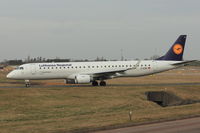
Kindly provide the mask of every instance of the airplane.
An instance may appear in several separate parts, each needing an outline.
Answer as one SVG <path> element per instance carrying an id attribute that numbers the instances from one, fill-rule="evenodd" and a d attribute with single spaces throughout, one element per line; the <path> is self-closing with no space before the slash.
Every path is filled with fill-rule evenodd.
<path id="1" fill-rule="evenodd" d="M 186 39 L 187 35 L 180 35 L 178 38 L 165 55 L 158 58 L 154 60 L 143 60 L 121 61 L 113 61 L 91 62 L 73 62 L 51 63 L 34 63 L 24 64 L 18 67 L 7 75 L 7 78 L 10 79 L 25 80 L 25 86 L 30 88 L 30 80 L 56 79 L 64 79 L 66 84 L 87 84 L 92 83 L 93 86 L 106 86 L 106 82 L 105 80 L 122 77 L 136 77 L 150 75 L 157 73 L 163 72 L 169 70 L 184 66 L 189 63 L 196 60 L 183 61 L 183 56 Z"/>

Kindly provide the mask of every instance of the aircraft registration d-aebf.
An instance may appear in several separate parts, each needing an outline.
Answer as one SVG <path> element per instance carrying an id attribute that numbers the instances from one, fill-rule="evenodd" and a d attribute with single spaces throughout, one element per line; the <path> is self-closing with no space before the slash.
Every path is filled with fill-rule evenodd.
<path id="1" fill-rule="evenodd" d="M 184 66 L 188 63 L 192 62 L 195 60 L 189 61 L 183 61 L 183 56 L 185 43 L 186 39 L 186 35 L 180 35 L 178 38 L 166 54 L 163 56 L 154 60 L 144 60 L 122 61 L 114 61 L 92 62 L 80 62 L 46 63 L 34 63 L 24 64 L 18 67 L 14 70 L 10 72 L 6 77 L 10 79 L 25 80 L 26 87 L 30 86 L 29 80 L 52 79 L 65 79 L 66 83 L 77 84 L 92 83 L 93 86 L 106 86 L 105 80 L 114 78 L 125 77 L 135 77 L 149 75 L 162 72 L 180 67 Z M 99 83 L 96 81 L 100 81 Z"/>

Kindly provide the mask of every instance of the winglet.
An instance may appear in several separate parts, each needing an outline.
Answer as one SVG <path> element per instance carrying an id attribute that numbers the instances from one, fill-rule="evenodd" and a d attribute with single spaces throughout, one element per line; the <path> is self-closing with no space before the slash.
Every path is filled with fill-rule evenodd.
<path id="1" fill-rule="evenodd" d="M 183 56 L 185 44 L 187 35 L 180 35 L 178 38 L 169 50 L 165 55 L 161 57 L 156 59 L 157 60 L 168 60 L 177 61 L 181 61 L 183 60 Z"/>

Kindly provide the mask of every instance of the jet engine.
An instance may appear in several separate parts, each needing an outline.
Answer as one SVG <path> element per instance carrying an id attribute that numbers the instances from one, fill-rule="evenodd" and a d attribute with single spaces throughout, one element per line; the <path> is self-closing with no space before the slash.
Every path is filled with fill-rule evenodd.
<path id="1" fill-rule="evenodd" d="M 90 75 L 77 75 L 75 78 L 75 83 L 79 84 L 86 83 L 90 83 L 91 82 L 91 78 Z"/>
<path id="2" fill-rule="evenodd" d="M 90 83 L 92 80 L 90 75 L 79 75 L 75 76 L 75 79 L 66 79 L 66 81 L 65 79 L 66 83 L 71 84 L 79 84 Z"/>

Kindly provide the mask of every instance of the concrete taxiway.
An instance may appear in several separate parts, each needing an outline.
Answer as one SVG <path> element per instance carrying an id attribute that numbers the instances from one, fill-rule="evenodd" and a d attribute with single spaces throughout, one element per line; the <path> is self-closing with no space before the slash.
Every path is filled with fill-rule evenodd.
<path id="1" fill-rule="evenodd" d="M 97 133 L 200 133 L 200 117 L 195 117 L 197 118 L 193 118 L 180 120 L 166 122 L 143 125 L 131 127 L 116 129 L 104 131 L 94 132 Z"/>

